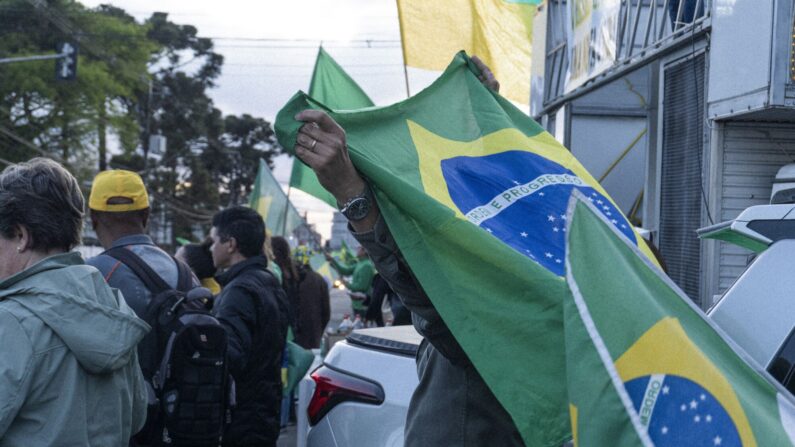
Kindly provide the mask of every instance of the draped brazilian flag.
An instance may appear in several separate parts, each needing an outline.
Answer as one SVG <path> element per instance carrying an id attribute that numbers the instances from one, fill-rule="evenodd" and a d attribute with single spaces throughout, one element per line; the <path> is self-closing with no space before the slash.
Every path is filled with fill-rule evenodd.
<path id="1" fill-rule="evenodd" d="M 331 108 L 340 110 L 359 109 L 373 106 L 373 102 L 358 85 L 324 49 L 320 47 L 318 53 L 309 89 L 309 96 Z M 293 165 L 290 181 L 290 186 L 301 190 L 327 203 L 332 206 L 336 207 L 336 202 L 333 196 L 321 186 L 314 172 L 301 162 L 296 160 Z"/>
<path id="2" fill-rule="evenodd" d="M 351 160 L 371 183 L 382 214 L 413 273 L 487 384 L 514 420 L 527 446 L 558 446 L 570 436 L 562 304 L 569 291 L 565 278 L 567 203 L 574 189 L 592 198 L 602 214 L 635 245 L 639 238 L 605 191 L 564 146 L 508 101 L 480 84 L 474 64 L 461 51 L 438 80 L 417 95 L 393 106 L 357 111 L 335 111 L 299 92 L 277 115 L 276 132 L 282 146 L 292 150 L 300 123 L 293 119 L 299 111 L 309 108 L 325 109 L 346 131 Z M 644 243 L 640 250 L 649 253 Z"/>
<path id="3" fill-rule="evenodd" d="M 284 192 L 265 161 L 260 159 L 258 172 L 253 189 L 249 198 L 249 207 L 253 208 L 263 217 L 267 230 L 275 235 L 288 236 L 292 234 L 295 229 L 302 225 L 303 220 Z"/>
<path id="4" fill-rule="evenodd" d="M 461 50 L 478 55 L 492 70 L 502 85 L 502 92 L 504 96 L 521 104 L 529 104 L 530 96 L 532 37 L 532 26 L 537 6 L 544 0 L 452 0 L 440 1 L 418 0 L 398 0 L 398 7 L 404 56 L 407 66 L 430 70 L 444 70 L 451 54 Z"/>
<path id="5" fill-rule="evenodd" d="M 567 235 L 567 281 L 573 293 L 565 298 L 564 317 L 568 388 L 575 445 L 586 446 L 775 446 L 795 445 L 795 409 L 792 396 L 765 373 L 751 366 L 749 357 L 732 347 L 703 313 L 695 307 L 682 291 L 638 253 L 633 241 L 625 237 L 585 194 L 579 194 L 571 201 Z"/>

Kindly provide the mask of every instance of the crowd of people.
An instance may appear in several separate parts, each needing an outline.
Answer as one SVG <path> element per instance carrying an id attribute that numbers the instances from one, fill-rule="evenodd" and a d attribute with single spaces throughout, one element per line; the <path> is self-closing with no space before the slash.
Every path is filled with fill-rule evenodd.
<path id="1" fill-rule="evenodd" d="M 305 349 L 320 348 L 322 333 L 330 317 L 329 286 L 307 263 L 292 259 L 290 244 L 282 237 L 268 238 L 262 216 L 248 207 L 230 207 L 215 214 L 207 241 L 181 246 L 172 257 L 146 234 L 150 202 L 142 178 L 134 172 L 119 170 L 102 171 L 94 178 L 88 200 L 88 218 L 105 252 L 84 261 L 74 249 L 81 240 L 85 202 L 77 181 L 65 168 L 51 160 L 38 158 L 6 168 L 0 176 L 0 335 L 6 341 L 0 363 L 0 445 L 65 445 L 130 446 L 173 445 L 275 446 L 280 430 L 286 344 L 291 342 Z"/>

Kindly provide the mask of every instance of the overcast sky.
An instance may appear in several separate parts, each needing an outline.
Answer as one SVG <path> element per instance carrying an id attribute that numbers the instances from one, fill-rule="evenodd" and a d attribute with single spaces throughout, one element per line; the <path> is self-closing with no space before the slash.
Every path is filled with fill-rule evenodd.
<path id="1" fill-rule="evenodd" d="M 168 12 L 172 22 L 197 26 L 200 36 L 215 38 L 216 51 L 224 55 L 225 60 L 218 87 L 209 92 L 217 107 L 227 114 L 247 113 L 273 121 L 278 111 L 296 91 L 308 89 L 318 46 L 322 40 L 325 49 L 354 78 L 377 105 L 387 105 L 406 98 L 406 91 L 396 1 L 392 0 L 164 0 L 112 0 L 112 4 L 122 8 L 140 20 L 147 18 L 155 11 Z M 308 213 L 309 223 L 315 223 L 323 236 L 329 237 L 332 208 L 299 191 L 293 191 L 290 196 L 299 211 Z M 277 179 L 284 184 L 289 182 L 292 159 L 286 156 L 278 158 L 274 172 Z M 410 69 L 412 91 L 427 85 L 433 76 Z M 97 0 L 81 0 L 85 5 L 92 7 L 109 2 Z M 373 40 L 369 45 L 361 40 Z"/>

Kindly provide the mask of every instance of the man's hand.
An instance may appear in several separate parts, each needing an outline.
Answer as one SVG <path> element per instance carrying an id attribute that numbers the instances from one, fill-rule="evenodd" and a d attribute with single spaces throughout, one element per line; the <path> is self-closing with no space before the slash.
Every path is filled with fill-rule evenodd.
<path id="1" fill-rule="evenodd" d="M 472 62 L 476 65 L 481 72 L 479 79 L 485 86 L 495 91 L 495 92 L 499 92 L 500 86 L 499 82 L 496 79 L 489 67 L 475 55 L 471 57 Z"/>
<path id="2" fill-rule="evenodd" d="M 349 157 L 344 130 L 330 117 L 325 112 L 314 110 L 306 110 L 299 113 L 295 118 L 306 123 L 299 130 L 295 152 L 316 174 L 321 185 L 327 189 L 341 204 L 364 191 L 365 183 L 354 167 Z"/>
<path id="3" fill-rule="evenodd" d="M 356 170 L 350 159 L 346 142 L 345 131 L 328 115 L 324 112 L 316 110 L 304 110 L 295 116 L 295 119 L 306 123 L 300 128 L 297 138 L 295 149 L 295 154 L 309 166 L 316 174 L 321 185 L 333 195 L 339 204 L 343 204 L 352 198 L 362 193 L 365 189 L 366 183 Z M 379 215 L 377 204 L 372 202 L 371 211 L 363 220 L 351 223 L 355 231 L 360 232 L 370 231 L 374 226 Z"/>

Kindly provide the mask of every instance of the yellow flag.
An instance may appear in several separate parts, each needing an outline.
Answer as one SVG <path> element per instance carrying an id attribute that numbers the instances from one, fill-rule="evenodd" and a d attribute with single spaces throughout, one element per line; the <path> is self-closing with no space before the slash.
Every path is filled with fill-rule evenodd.
<path id="1" fill-rule="evenodd" d="M 532 26 L 538 0 L 449 0 L 443 1 L 417 0 L 398 0 L 403 50 L 407 66 L 431 70 L 442 70 L 446 68 L 452 56 L 461 50 L 481 58 L 493 71 L 501 86 L 500 93 L 505 97 L 521 104 L 529 104 L 530 96 Z"/>

